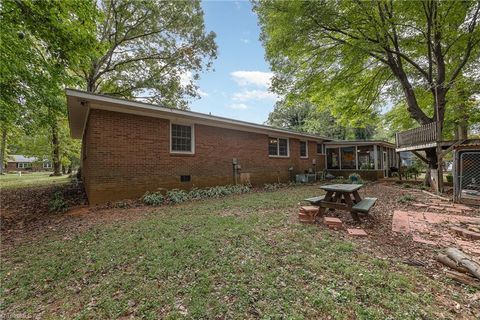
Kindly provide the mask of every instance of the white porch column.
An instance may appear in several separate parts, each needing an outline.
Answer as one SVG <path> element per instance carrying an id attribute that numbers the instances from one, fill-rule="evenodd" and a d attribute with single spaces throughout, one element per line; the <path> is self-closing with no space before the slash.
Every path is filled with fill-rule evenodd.
<path id="1" fill-rule="evenodd" d="M 360 169 L 358 167 L 358 146 L 355 146 L 355 154 L 356 170 Z"/>
<path id="2" fill-rule="evenodd" d="M 341 147 L 338 147 L 338 151 L 339 155 L 338 159 L 339 161 L 339 167 L 340 171 L 342 169 L 341 160 Z"/>
<path id="3" fill-rule="evenodd" d="M 374 169 L 377 170 L 378 170 L 378 154 L 377 145 L 374 145 Z"/>

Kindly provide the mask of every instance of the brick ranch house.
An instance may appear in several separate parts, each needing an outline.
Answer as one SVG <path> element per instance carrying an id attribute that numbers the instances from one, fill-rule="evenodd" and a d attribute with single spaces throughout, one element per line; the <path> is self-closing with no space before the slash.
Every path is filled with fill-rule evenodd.
<path id="1" fill-rule="evenodd" d="M 42 161 L 35 157 L 28 157 L 21 155 L 9 155 L 6 160 L 6 164 L 5 168 L 7 172 L 12 172 L 16 171 L 27 172 L 50 171 L 52 170 L 52 165 L 50 161 L 46 160 Z"/>
<path id="2" fill-rule="evenodd" d="M 73 138 L 82 139 L 81 172 L 89 202 L 93 204 L 124 199 L 141 197 L 146 191 L 155 191 L 161 189 L 204 187 L 248 182 L 254 185 L 288 181 L 296 174 L 308 171 L 322 171 L 325 167 L 325 142 L 332 140 L 327 138 L 194 112 L 174 109 L 74 90 L 66 89 L 70 130 Z"/>

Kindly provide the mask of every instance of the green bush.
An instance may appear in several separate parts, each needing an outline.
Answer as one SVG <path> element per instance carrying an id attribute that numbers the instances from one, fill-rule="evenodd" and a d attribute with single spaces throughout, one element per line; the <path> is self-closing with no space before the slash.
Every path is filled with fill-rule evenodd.
<path id="1" fill-rule="evenodd" d="M 228 185 L 224 186 L 217 186 L 205 189 L 193 188 L 189 191 L 174 189 L 168 191 L 164 197 L 160 192 L 151 193 L 147 192 L 141 199 L 147 205 L 159 206 L 165 203 L 176 204 L 191 200 L 198 200 L 208 198 L 219 198 L 228 195 L 246 193 L 251 191 L 251 186 L 247 185 Z"/>
<path id="2" fill-rule="evenodd" d="M 407 188 L 411 188 L 411 185 L 407 183 L 406 183 L 402 185 L 404 186 L 402 187 Z"/>
<path id="3" fill-rule="evenodd" d="M 452 183 L 453 181 L 453 177 L 452 173 L 448 173 L 446 176 L 447 182 Z"/>
<path id="4" fill-rule="evenodd" d="M 361 171 L 362 170 L 365 170 L 374 169 L 375 167 L 373 162 L 369 163 L 365 163 L 360 166 Z"/>
<path id="5" fill-rule="evenodd" d="M 361 177 L 360 174 L 356 173 L 353 173 L 349 175 L 348 178 L 349 183 L 356 184 L 363 184 L 364 182 Z"/>
<path id="6" fill-rule="evenodd" d="M 357 173 L 352 173 L 348 176 L 348 180 L 350 180 L 350 182 L 356 182 L 358 180 L 362 180 L 362 177 Z"/>
<path id="7" fill-rule="evenodd" d="M 401 196 L 397 201 L 397 202 L 402 203 L 407 203 L 415 200 L 415 196 L 414 198 L 412 195 L 403 195 L 405 196 Z"/>
<path id="8" fill-rule="evenodd" d="M 165 199 L 165 198 L 160 192 L 156 192 L 152 193 L 146 192 L 142 198 L 142 200 L 145 204 L 155 206 L 159 206 L 163 204 Z"/>
<path id="9" fill-rule="evenodd" d="M 125 202 L 122 201 L 114 203 L 114 207 L 116 208 L 125 209 L 123 208 L 128 208 L 128 204 Z"/>
<path id="10" fill-rule="evenodd" d="M 53 213 L 54 212 L 56 213 L 61 212 L 61 213 L 65 212 L 68 208 L 67 204 L 61 192 L 57 190 L 53 195 L 49 202 L 49 212 Z"/>
<path id="11" fill-rule="evenodd" d="M 177 189 L 174 189 L 167 191 L 166 196 L 168 198 L 168 202 L 174 204 L 181 203 L 186 201 L 189 200 L 189 193 L 184 190 Z"/>

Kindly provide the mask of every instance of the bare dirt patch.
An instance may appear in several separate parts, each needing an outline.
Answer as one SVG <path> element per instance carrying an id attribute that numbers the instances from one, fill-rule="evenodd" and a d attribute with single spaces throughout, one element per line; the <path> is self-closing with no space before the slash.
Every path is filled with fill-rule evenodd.
<path id="1" fill-rule="evenodd" d="M 82 184 L 76 184 L 72 183 L 55 186 L 43 186 L 9 189 L 3 189 L 0 193 L 1 208 L 0 212 L 1 226 L 1 231 L 7 231 L 13 229 L 20 229 L 27 225 L 34 223 L 37 221 L 50 218 L 56 214 L 50 212 L 49 207 L 50 201 L 56 192 L 65 203 L 66 207 L 70 208 L 85 205 L 87 201 L 83 186 Z"/>

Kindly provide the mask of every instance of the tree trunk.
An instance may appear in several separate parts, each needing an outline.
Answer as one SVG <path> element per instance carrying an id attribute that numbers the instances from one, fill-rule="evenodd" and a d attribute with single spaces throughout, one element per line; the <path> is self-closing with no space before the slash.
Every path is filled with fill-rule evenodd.
<path id="1" fill-rule="evenodd" d="M 475 262 L 472 258 L 461 251 L 455 248 L 448 248 L 446 251 L 447 256 L 451 259 L 453 260 L 459 265 L 467 269 L 474 276 L 479 279 L 480 279 L 480 265 Z"/>
<path id="2" fill-rule="evenodd" d="M 54 171 L 52 175 L 55 176 L 61 176 L 62 174 L 61 170 L 60 153 L 60 143 L 58 135 L 58 129 L 57 124 L 58 123 L 54 122 L 51 127 L 52 131 L 52 143 L 53 155 L 52 153 L 53 167 Z"/>
<path id="3" fill-rule="evenodd" d="M 463 140 L 467 139 L 468 135 L 468 123 L 469 115 L 467 111 L 467 108 L 466 103 L 469 97 L 465 94 L 464 90 L 460 90 L 460 97 L 462 98 L 462 102 L 459 104 L 458 109 L 459 118 L 457 122 L 457 127 L 455 132 L 455 136 L 456 140 Z"/>
<path id="4" fill-rule="evenodd" d="M 5 164 L 7 137 L 7 130 L 4 126 L 2 129 L 1 137 L 0 154 L 0 174 L 4 174 Z"/>
<path id="5" fill-rule="evenodd" d="M 439 254 L 436 259 L 441 263 L 446 266 L 463 273 L 469 273 L 468 269 L 457 264 L 454 260 L 450 259 L 447 255 L 443 254 Z"/>
<path id="6" fill-rule="evenodd" d="M 427 161 L 428 159 L 428 163 L 425 177 L 424 184 L 427 186 L 431 186 L 432 182 L 431 177 L 431 169 L 437 169 L 437 164 L 438 160 L 437 156 L 436 149 L 432 148 L 425 150 L 426 156 Z"/>

